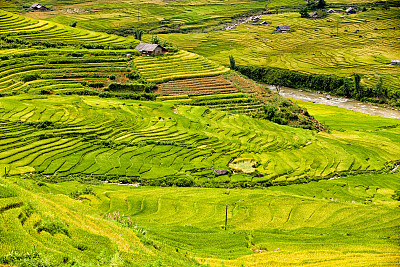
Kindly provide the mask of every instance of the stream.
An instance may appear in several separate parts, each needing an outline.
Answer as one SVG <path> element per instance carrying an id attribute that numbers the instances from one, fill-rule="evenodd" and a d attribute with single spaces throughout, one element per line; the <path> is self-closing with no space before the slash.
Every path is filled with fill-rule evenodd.
<path id="1" fill-rule="evenodd" d="M 279 94 L 284 97 L 296 99 L 308 102 L 316 103 L 334 106 L 340 107 L 355 111 L 378 116 L 396 119 L 400 119 L 400 110 L 389 108 L 381 107 L 351 99 L 340 97 L 331 96 L 326 93 L 321 93 L 304 91 L 290 88 L 286 87 L 281 87 Z M 277 93 L 275 86 L 267 85 L 268 88 Z"/>

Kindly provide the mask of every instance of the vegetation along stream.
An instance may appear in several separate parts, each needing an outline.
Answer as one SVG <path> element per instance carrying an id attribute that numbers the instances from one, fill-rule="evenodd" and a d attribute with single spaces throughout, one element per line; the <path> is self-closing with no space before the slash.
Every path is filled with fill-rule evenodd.
<path id="1" fill-rule="evenodd" d="M 331 96 L 325 93 L 324 94 L 316 92 L 304 91 L 286 87 L 280 87 L 279 94 L 284 97 L 296 99 L 304 101 L 322 104 L 340 107 L 359 112 L 365 113 L 371 115 L 375 115 L 389 118 L 400 119 L 400 111 L 395 109 L 372 105 L 372 104 L 362 102 L 352 99 L 348 99 L 343 97 L 339 97 Z M 276 92 L 275 86 L 269 85 L 268 87 L 272 90 Z"/>

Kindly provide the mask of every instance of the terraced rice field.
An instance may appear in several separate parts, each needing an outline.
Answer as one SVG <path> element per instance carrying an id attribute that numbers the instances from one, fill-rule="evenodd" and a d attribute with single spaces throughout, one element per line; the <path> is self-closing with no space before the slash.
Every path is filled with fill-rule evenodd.
<path id="1" fill-rule="evenodd" d="M 273 0 L 266 2 L 262 1 L 240 0 L 228 0 L 223 3 L 203 0 L 189 1 L 183 3 L 175 1 L 164 2 L 154 1 L 149 1 L 145 2 L 136 0 L 124 1 L 111 1 L 97 0 L 93 1 L 77 0 L 67 2 L 52 0 L 47 0 L 43 3 L 53 8 L 51 12 L 25 12 L 18 9 L 14 8 L 16 12 L 20 12 L 24 15 L 34 18 L 43 19 L 67 25 L 71 24 L 74 21 L 78 21 L 78 26 L 90 30 L 102 30 L 134 27 L 138 27 L 145 30 L 150 30 L 162 32 L 164 30 L 194 30 L 201 31 L 202 26 L 205 30 L 217 27 L 221 28 L 221 23 L 232 23 L 232 18 L 240 18 L 242 14 L 246 14 L 249 10 L 263 10 L 266 6 L 272 10 L 292 10 L 304 5 L 304 0 Z M 355 4 L 363 4 L 374 2 L 373 0 L 332 0 L 327 3 L 344 6 Z M 22 1 L 17 4 L 9 2 L 8 7 L 19 7 L 24 4 Z"/>
<path id="2" fill-rule="evenodd" d="M 189 183 L 219 186 L 226 184 L 239 185 L 247 185 L 296 182 L 329 177 L 337 173 L 361 172 L 383 170 L 388 162 L 398 161 L 400 157 L 399 129 L 396 120 L 382 118 L 369 125 L 371 117 L 364 115 L 357 115 L 358 122 L 365 121 L 365 129 L 340 131 L 330 134 L 321 132 L 317 135 L 310 131 L 277 125 L 271 122 L 209 109 L 205 107 L 181 106 L 176 109 L 175 104 L 103 99 L 85 96 L 36 96 L 23 95 L 0 99 L 0 115 L 2 135 L 0 153 L 0 168 L 7 166 L 10 174 L 37 173 L 60 180 L 76 177 L 132 181 L 141 181 L 145 183 L 178 183 L 179 178 L 184 178 Z M 230 161 L 237 158 L 249 158 L 257 162 L 256 171 L 263 175 L 251 175 L 239 173 L 215 177 L 213 169 L 226 169 Z M 329 155 L 324 151 L 332 151 Z"/>
<path id="3" fill-rule="evenodd" d="M 102 33 L 94 32 L 78 28 L 75 28 L 47 21 L 33 19 L 21 16 L 2 10 L 0 10 L 0 36 L 11 36 L 24 39 L 33 42 L 43 42 L 45 41 L 53 43 L 72 44 L 70 45 L 84 44 L 105 45 L 109 46 L 128 45 L 135 47 L 140 42 L 131 37 L 125 38 L 119 36 Z"/>
<path id="4" fill-rule="evenodd" d="M 213 77 L 210 77 L 187 79 L 171 81 L 166 83 L 160 84 L 156 93 L 162 95 L 156 98 L 159 100 L 171 102 L 181 105 L 204 106 L 214 109 L 249 115 L 262 112 L 264 104 L 263 102 L 259 101 L 250 94 L 241 93 L 238 88 L 225 78 L 222 76 L 217 76 Z"/>
<path id="5" fill-rule="evenodd" d="M 0 180 L 0 264 L 19 266 L 51 266 L 80 265 L 86 266 L 95 264 L 99 266 L 118 265 L 124 263 L 129 266 L 142 266 L 155 262 L 159 259 L 170 266 L 193 264 L 195 260 L 187 259 L 183 255 L 175 254 L 170 250 L 159 251 L 153 247 L 144 245 L 134 230 L 114 221 L 106 219 L 96 210 L 52 189 L 46 194 L 32 188 L 26 187 L 30 184 L 36 186 L 38 185 L 18 179 L 18 184 L 10 185 L 5 180 Z M 61 187 L 69 188 L 67 183 Z"/>
<path id="6" fill-rule="evenodd" d="M 42 91 L 47 91 L 53 93 L 76 93 L 85 89 L 90 88 L 92 84 L 97 84 L 101 87 L 105 87 L 109 82 L 109 75 L 116 75 L 118 81 L 123 82 L 127 81 L 126 75 L 128 75 L 129 66 L 124 53 L 130 51 L 123 51 L 79 50 L 57 50 L 53 49 L 39 50 L 19 50 L 15 49 L 10 51 L 4 50 L 4 55 L 9 55 L 8 59 L 3 59 L 0 63 L 0 92 L 6 92 L 21 93 L 25 92 L 36 93 Z"/>
<path id="7" fill-rule="evenodd" d="M 201 56 L 185 51 L 181 51 L 173 54 L 165 54 L 164 56 L 152 57 L 139 57 L 134 59 L 134 63 L 136 68 L 146 80 L 157 83 L 166 82 L 172 80 L 187 78 L 214 76 L 228 72 L 229 69 L 213 62 Z"/>
<path id="8" fill-rule="evenodd" d="M 399 211 L 398 202 L 392 198 L 394 191 L 400 188 L 400 174 L 346 176 L 333 180 L 264 189 L 234 189 L 135 187 L 127 185 L 95 184 L 80 184 L 76 182 L 50 183 L 38 182 L 36 175 L 26 179 L 18 177 L 0 181 L 0 231 L 0 255 L 5 255 L 13 250 L 27 258 L 26 252 L 32 253 L 32 245 L 35 245 L 36 259 L 25 259 L 25 263 L 40 262 L 44 264 L 60 265 L 66 262 L 106 265 L 119 263 L 131 266 L 142 266 L 146 263 L 155 265 L 178 266 L 208 264 L 212 266 L 257 266 L 274 265 L 339 266 L 379 264 L 386 266 L 395 266 L 399 263 L 398 231 Z M 223 230 L 226 205 L 228 213 L 227 230 Z"/>
<path id="9" fill-rule="evenodd" d="M 157 97 L 157 100 L 160 100 L 170 102 L 181 105 L 202 106 L 208 107 L 213 109 L 223 111 L 227 111 L 236 114 L 245 114 L 249 115 L 258 113 L 262 112 L 264 104 L 249 95 L 241 93 L 235 93 L 231 94 L 212 94 L 201 96 L 194 96 L 190 97 L 186 95 L 181 95 L 178 97 Z"/>
<path id="10" fill-rule="evenodd" d="M 374 86 L 381 75 L 385 86 L 392 92 L 398 92 L 400 88 L 399 66 L 389 65 L 390 61 L 398 58 L 400 45 L 398 40 L 399 7 L 393 7 L 389 10 L 376 9 L 351 15 L 330 14 L 325 19 L 301 19 L 298 12 L 285 13 L 265 16 L 261 19 L 271 23 L 271 26 L 262 26 L 255 24 L 243 24 L 233 30 L 201 33 L 180 34 L 176 33 L 166 34 L 165 38 L 183 49 L 199 54 L 224 65 L 229 65 L 229 55 L 233 55 L 238 65 L 273 67 L 295 70 L 306 73 L 323 74 L 334 74 L 340 76 L 350 77 L 354 73 L 359 73 L 363 75 L 363 83 L 370 86 Z M 280 24 L 290 26 L 294 32 L 288 33 L 273 33 Z"/>
<path id="11" fill-rule="evenodd" d="M 222 76 L 216 76 L 214 77 L 207 77 L 188 79 L 171 81 L 166 83 L 160 84 L 158 93 L 163 96 L 184 95 L 196 95 L 219 94 L 225 94 L 236 93 L 240 91 Z"/>
<path id="12" fill-rule="evenodd" d="M 136 40 L 63 26 L 51 22 L 28 19 L 0 10 L 0 45 L 8 45 L 0 53 L 0 170 L 7 170 L 7 180 L 0 173 L 0 265 L 53 266 L 242 266 L 301 265 L 346 266 L 379 264 L 389 266 L 399 266 L 399 225 L 400 215 L 398 201 L 400 178 L 397 168 L 400 161 L 400 126 L 397 120 L 371 116 L 333 107 L 298 102 L 330 129 L 326 133 L 278 125 L 269 121 L 235 113 L 256 114 L 265 112 L 267 102 L 273 99 L 282 110 L 305 111 L 224 67 L 193 53 L 182 51 L 157 57 L 136 57 L 130 61 L 125 56 L 133 50 L 103 50 L 78 48 L 84 44 L 127 47 L 136 44 Z M 148 81 L 160 83 L 159 101 L 143 101 L 72 94 L 102 91 L 112 81 L 119 86 L 131 83 L 128 78 L 130 73 L 137 77 L 136 69 Z M 51 49 L 24 44 L 24 40 L 55 43 L 63 42 L 64 49 Z M 192 16 L 168 14 L 173 24 L 198 21 Z M 194 10 L 220 11 L 230 7 L 206 6 L 200 1 Z M 322 71 L 322 61 L 315 60 L 318 71 Z M 392 74 L 390 68 L 381 68 L 385 75 Z M 224 175 L 217 175 L 216 169 L 229 171 Z M 106 9 L 113 5 L 96 1 Z M 388 57 L 379 55 L 376 59 L 385 62 Z M 118 2 L 114 8 L 131 4 Z M 163 5 L 181 7 L 179 2 Z M 227 230 L 223 229 L 227 209 Z M 288 40 L 282 40 L 281 52 Z M 281 0 L 269 4 L 275 7 Z M 296 4 L 298 0 L 283 3 Z M 16 37 L 10 45 L 7 40 Z M 136 81 L 145 82 L 140 76 Z"/>
<path id="13" fill-rule="evenodd" d="M 239 265 L 244 263 L 254 266 L 274 260 L 282 261 L 293 253 L 299 253 L 312 250 L 323 250 L 327 253 L 316 258 L 314 263 L 322 264 L 326 260 L 340 262 L 357 256 L 353 254 L 358 246 L 374 248 L 387 247 L 389 252 L 376 254 L 381 261 L 396 262 L 399 258 L 395 256 L 399 249 L 395 244 L 395 233 L 398 228 L 398 209 L 389 192 L 388 188 L 399 188 L 399 175 L 389 176 L 364 176 L 347 179 L 292 186 L 282 188 L 276 187 L 265 190 L 193 189 L 154 188 L 122 189 L 115 187 L 107 192 L 107 198 L 99 187 L 97 197 L 102 200 L 95 205 L 103 208 L 103 212 L 110 213 L 117 211 L 135 219 L 138 225 L 146 226 L 149 236 L 159 242 L 183 250 L 195 251 L 203 261 L 218 264 L 224 259 L 225 264 Z M 377 242 L 369 243 L 367 234 L 375 231 L 385 238 L 377 238 Z M 223 230 L 226 203 L 228 206 L 228 231 Z M 340 251 L 348 250 L 347 256 L 332 252 L 336 248 Z M 276 256 L 276 248 L 281 249 L 285 255 Z M 385 181 L 391 181 L 392 185 L 384 185 L 379 177 Z M 88 203 L 97 203 L 93 197 L 88 197 Z M 386 236 L 392 236 L 394 240 L 385 240 Z M 262 253 L 253 253 L 257 249 L 262 250 Z M 373 259 L 363 259 L 365 263 Z M 380 201 L 387 201 L 383 206 Z M 384 260 L 383 253 L 388 257 Z M 317 245 L 316 240 L 320 241 Z"/>

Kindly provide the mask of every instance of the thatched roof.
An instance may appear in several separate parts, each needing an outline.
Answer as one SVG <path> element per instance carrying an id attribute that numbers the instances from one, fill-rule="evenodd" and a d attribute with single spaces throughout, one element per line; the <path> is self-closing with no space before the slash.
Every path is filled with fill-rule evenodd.
<path id="1" fill-rule="evenodd" d="M 142 43 L 142 42 L 138 44 L 135 48 L 135 50 L 142 52 L 154 52 L 157 47 L 159 47 L 159 45 L 158 44 Z"/>
<path id="2" fill-rule="evenodd" d="M 292 29 L 288 26 L 279 26 L 278 25 L 277 30 L 289 31 Z"/>
<path id="3" fill-rule="evenodd" d="M 49 10 L 49 8 L 48 8 L 43 5 L 38 3 L 35 3 L 29 8 L 37 10 L 39 9 L 42 10 Z"/>

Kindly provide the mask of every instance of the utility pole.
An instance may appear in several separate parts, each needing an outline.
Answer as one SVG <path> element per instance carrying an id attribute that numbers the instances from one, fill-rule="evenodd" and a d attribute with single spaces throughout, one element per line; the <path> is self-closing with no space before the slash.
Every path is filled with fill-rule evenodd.
<path id="1" fill-rule="evenodd" d="M 228 208 L 228 204 L 226 204 L 226 211 L 225 222 L 225 226 L 224 228 L 226 231 L 227 227 L 227 222 Z"/>
<path id="2" fill-rule="evenodd" d="M 140 8 L 138 8 L 138 22 L 140 19 Z"/>
<path id="3" fill-rule="evenodd" d="M 337 22 L 337 37 L 338 35 L 338 26 L 339 22 Z"/>
<path id="4" fill-rule="evenodd" d="M 5 171 L 4 176 L 6 180 L 7 178 L 7 167 L 5 165 Z"/>

